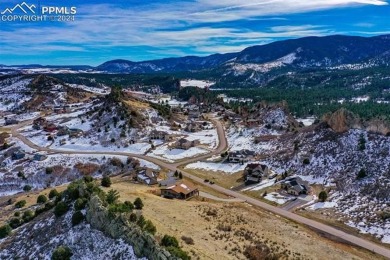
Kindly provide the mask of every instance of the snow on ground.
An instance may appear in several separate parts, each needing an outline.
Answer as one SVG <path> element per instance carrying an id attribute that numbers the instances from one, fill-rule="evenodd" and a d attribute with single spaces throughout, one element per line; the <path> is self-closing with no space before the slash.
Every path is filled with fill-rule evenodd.
<path id="1" fill-rule="evenodd" d="M 307 207 L 307 209 L 312 209 L 312 210 L 328 208 L 333 208 L 337 206 L 337 202 L 331 202 L 325 201 L 327 202 L 319 202 L 315 203 L 312 205 Z"/>
<path id="2" fill-rule="evenodd" d="M 208 153 L 208 151 L 197 147 L 192 147 L 187 150 L 181 149 L 175 149 L 177 148 L 172 149 L 168 148 L 168 144 L 157 147 L 155 150 L 154 150 L 147 154 L 147 155 L 152 157 L 164 159 L 170 162 L 172 162 L 175 160 L 179 160 L 192 157 L 203 154 Z"/>
<path id="3" fill-rule="evenodd" d="M 201 88 L 210 87 L 210 86 L 215 84 L 216 83 L 211 81 L 197 80 L 191 79 L 187 79 L 185 80 L 181 80 L 180 82 L 180 86 L 183 87 L 196 87 Z"/>
<path id="4" fill-rule="evenodd" d="M 304 126 L 309 126 L 313 125 L 314 121 L 315 123 L 315 118 L 313 117 L 308 117 L 306 118 L 298 118 L 297 121 L 303 123 Z"/>
<path id="5" fill-rule="evenodd" d="M 189 135 L 185 138 L 190 141 L 196 140 L 199 140 L 201 144 L 208 145 L 209 148 L 211 149 L 217 147 L 219 143 L 218 135 L 216 129 L 211 129 L 213 130 L 204 130 L 199 132 L 189 133 L 184 133 Z"/>
<path id="6" fill-rule="evenodd" d="M 184 168 L 189 169 L 199 169 L 209 171 L 221 172 L 228 173 L 234 173 L 245 170 L 246 165 L 244 164 L 245 165 L 230 163 L 222 163 L 202 162 L 197 162 L 189 164 Z"/>
<path id="7" fill-rule="evenodd" d="M 70 87 L 74 88 L 78 88 L 92 93 L 101 94 L 105 95 L 110 93 L 110 88 L 108 87 L 104 87 L 100 88 L 92 87 L 84 85 L 73 84 L 69 84 Z"/>
<path id="8" fill-rule="evenodd" d="M 67 151 L 81 151 L 104 152 L 123 152 L 135 154 L 143 154 L 147 152 L 151 148 L 151 144 L 147 143 L 137 143 L 128 145 L 128 147 L 119 147 L 115 145 L 111 145 L 105 146 L 99 144 L 92 141 L 88 138 L 82 138 L 72 139 L 63 145 L 59 145 L 59 139 L 57 138 L 54 145 L 50 148 L 57 149 Z"/>
<path id="9" fill-rule="evenodd" d="M 91 122 L 87 121 L 83 121 L 82 119 L 78 118 L 74 118 L 62 124 L 65 125 L 69 128 L 73 128 L 80 129 L 84 131 L 87 131 L 91 129 Z"/>
<path id="10" fill-rule="evenodd" d="M 263 189 L 267 187 L 273 186 L 275 183 L 275 179 L 264 179 L 258 184 L 256 184 L 252 186 L 250 186 L 242 190 L 243 191 L 257 191 Z"/>
<path id="11" fill-rule="evenodd" d="M 264 195 L 264 198 L 270 201 L 276 202 L 277 204 L 281 205 L 286 203 L 289 199 L 283 196 L 278 193 L 274 192 L 270 192 L 272 193 L 268 193 L 265 197 Z"/>
<path id="12" fill-rule="evenodd" d="M 136 159 L 140 161 L 140 165 L 141 167 L 145 167 L 157 170 L 158 170 L 162 169 L 157 165 L 151 162 L 141 159 L 137 159 L 139 158 Z"/>
<path id="13" fill-rule="evenodd" d="M 253 136 L 258 135 L 263 129 L 239 129 L 232 127 L 228 130 L 227 135 L 228 143 L 231 151 L 243 150 L 244 149 L 251 150 L 260 153 L 264 151 L 268 151 L 276 149 L 274 145 L 270 142 L 261 142 L 257 144 L 254 143 Z M 271 131 L 268 134 L 278 135 L 278 133 L 267 129 L 267 131 Z"/>

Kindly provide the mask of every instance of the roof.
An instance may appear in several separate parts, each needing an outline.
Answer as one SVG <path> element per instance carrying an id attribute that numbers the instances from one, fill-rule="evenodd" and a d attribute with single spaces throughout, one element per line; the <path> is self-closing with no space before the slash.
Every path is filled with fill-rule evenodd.
<path id="1" fill-rule="evenodd" d="M 237 156 L 241 155 L 242 156 L 254 156 L 255 154 L 255 152 L 250 150 L 244 149 L 245 150 L 233 151 L 229 152 L 229 155 Z"/>
<path id="2" fill-rule="evenodd" d="M 164 190 L 171 190 L 177 193 L 181 193 L 186 195 L 198 189 L 193 185 L 193 184 L 183 180 L 179 182 L 177 182 L 173 185 L 169 187 L 161 189 Z"/>

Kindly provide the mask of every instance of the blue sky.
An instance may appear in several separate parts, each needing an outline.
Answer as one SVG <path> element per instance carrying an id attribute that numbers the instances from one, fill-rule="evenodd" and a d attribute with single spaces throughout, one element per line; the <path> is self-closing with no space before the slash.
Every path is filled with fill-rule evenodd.
<path id="1" fill-rule="evenodd" d="M 0 22 L 0 64 L 14 65 L 16 64 L 75 65 L 81 64 L 98 65 L 108 60 L 121 58 L 136 61 L 188 55 L 198 55 L 203 56 L 215 53 L 222 53 L 239 51 L 249 46 L 263 44 L 278 40 L 308 36 L 321 36 L 335 34 L 370 36 L 382 34 L 390 34 L 390 0 L 251 0 L 244 1 L 232 0 L 219 0 L 149 1 L 145 0 L 89 1 L 70 0 L 64 1 L 50 1 L 40 0 L 41 6 L 77 6 L 77 13 L 73 22 Z M 0 11 L 10 8 L 23 1 L 1 0 Z M 38 4 L 38 0 L 25 0 L 27 4 Z"/>

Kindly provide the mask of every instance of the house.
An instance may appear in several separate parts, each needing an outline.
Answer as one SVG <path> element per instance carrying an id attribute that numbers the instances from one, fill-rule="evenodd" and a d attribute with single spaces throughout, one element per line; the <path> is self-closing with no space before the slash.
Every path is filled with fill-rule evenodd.
<path id="1" fill-rule="evenodd" d="M 297 196 L 303 194 L 308 194 L 308 185 L 298 177 L 287 178 L 281 185 L 281 188 L 285 190 L 286 190 L 287 193 Z"/>
<path id="2" fill-rule="evenodd" d="M 242 163 L 250 161 L 250 160 L 254 159 L 255 155 L 256 155 L 254 151 L 243 149 L 245 150 L 234 151 L 230 151 L 228 154 L 228 161 L 234 163 Z"/>
<path id="3" fill-rule="evenodd" d="M 168 134 L 168 133 L 164 131 L 152 130 L 150 134 L 150 139 L 158 139 L 165 140 L 165 139 Z"/>
<path id="4" fill-rule="evenodd" d="M 16 153 L 15 151 L 12 155 L 11 159 L 14 160 L 19 160 L 24 158 L 26 154 L 24 152 L 18 151 Z"/>
<path id="5" fill-rule="evenodd" d="M 84 132 L 80 129 L 75 128 L 71 128 L 70 130 L 69 128 L 69 137 L 71 138 L 75 137 L 76 138 L 82 137 L 84 134 Z"/>
<path id="6" fill-rule="evenodd" d="M 161 188 L 161 196 L 165 198 L 174 199 L 188 199 L 194 196 L 199 195 L 199 191 L 197 187 L 196 187 L 191 183 L 187 181 L 183 180 L 177 182 L 171 186 L 165 188 Z"/>
<path id="7" fill-rule="evenodd" d="M 49 123 L 44 126 L 44 130 L 48 132 L 52 132 L 56 130 L 57 130 L 57 126 L 53 123 Z"/>
<path id="8" fill-rule="evenodd" d="M 186 150 L 192 147 L 194 147 L 200 144 L 200 142 L 201 141 L 197 140 L 190 141 L 184 138 L 182 138 L 175 142 L 174 147 L 178 149 L 184 149 Z"/>
<path id="9" fill-rule="evenodd" d="M 245 180 L 245 184 L 250 184 L 257 183 L 261 182 L 262 178 L 267 177 L 269 174 L 269 170 L 268 166 L 262 164 L 256 163 L 250 163 L 245 167 L 244 172 Z"/>
<path id="10" fill-rule="evenodd" d="M 48 123 L 46 119 L 42 117 L 40 117 L 36 119 L 33 122 L 33 128 L 36 129 L 40 129 L 46 125 Z"/>
<path id="11" fill-rule="evenodd" d="M 136 175 L 136 177 L 137 181 L 148 185 L 154 185 L 158 183 L 157 181 L 158 173 L 158 172 L 151 170 L 153 169 L 146 168 L 145 169 L 141 169 Z"/>
<path id="12" fill-rule="evenodd" d="M 201 127 L 200 123 L 195 122 L 191 122 L 187 124 L 184 130 L 188 132 L 196 132 L 201 130 L 202 129 L 202 125 Z"/>
<path id="13" fill-rule="evenodd" d="M 48 156 L 41 154 L 36 154 L 33 156 L 33 160 L 36 161 L 43 161 L 48 158 Z"/>
<path id="14" fill-rule="evenodd" d="M 69 128 L 66 126 L 58 126 L 57 132 L 57 136 L 64 136 L 69 134 Z"/>
<path id="15" fill-rule="evenodd" d="M 12 119 L 6 118 L 5 119 L 5 125 L 12 125 L 17 124 L 20 122 L 18 120 L 14 119 L 10 118 Z"/>

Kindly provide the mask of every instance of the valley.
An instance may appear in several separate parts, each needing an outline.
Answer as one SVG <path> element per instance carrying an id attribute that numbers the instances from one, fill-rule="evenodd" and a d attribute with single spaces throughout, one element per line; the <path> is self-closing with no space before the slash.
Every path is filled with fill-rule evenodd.
<path id="1" fill-rule="evenodd" d="M 112 180 L 111 187 L 119 193 L 122 202 L 140 197 L 148 206 L 141 214 L 154 223 L 158 231 L 154 239 L 160 240 L 163 233 L 180 237 L 185 230 L 195 242 L 188 244 L 184 240 L 180 243 L 182 248 L 196 259 L 244 259 L 261 252 L 282 259 L 323 259 L 315 253 L 331 251 L 336 258 L 351 259 L 376 259 L 381 255 L 387 258 L 389 237 L 387 206 L 387 191 L 388 122 L 378 119 L 365 120 L 343 108 L 322 118 L 299 119 L 293 116 L 285 102 L 274 103 L 262 102 L 247 107 L 245 100 L 235 108 L 220 99 L 215 99 L 204 89 L 199 91 L 187 85 L 179 94 L 164 94 L 154 87 L 145 91 L 103 85 L 81 85 L 67 83 L 53 75 L 32 75 L 6 76 L 0 83 L 8 93 L 2 101 L 1 112 L 3 116 L 1 139 L 0 185 L 1 203 L 5 208 L 0 217 L 1 224 L 5 227 L 18 209 L 12 204 L 25 199 L 27 212 L 38 208 L 35 204 L 38 195 L 46 195 L 53 188 L 66 192 L 69 184 L 90 176 L 97 180 L 109 176 Z M 158 194 L 174 183 L 181 183 L 182 179 L 195 183 L 200 195 L 185 201 L 162 198 Z M 61 235 L 64 232 L 72 232 L 79 237 L 92 232 L 88 223 L 75 228 L 67 224 L 69 229 L 60 231 L 58 241 L 69 245 L 80 255 L 89 253 Z M 0 246 L 11 256 L 15 249 L 7 242 L 17 238 L 20 229 L 15 229 L 11 236 L 3 239 Z M 26 230 L 34 230 L 44 216 L 38 215 L 37 219 L 20 225 Z M 127 247 L 121 247 L 118 254 L 141 255 Z M 107 236 L 106 246 L 118 239 L 103 232 L 93 236 Z M 48 254 L 54 247 L 37 249 L 40 254 Z M 241 232 L 256 232 L 250 239 Z M 232 223 L 228 231 L 221 223 Z M 299 239 L 283 234 L 298 234 Z M 20 252 L 20 258 L 30 252 Z M 185 222 L 192 217 L 195 222 Z M 268 229 L 275 226 L 281 229 Z"/>

